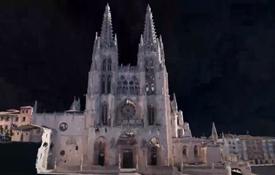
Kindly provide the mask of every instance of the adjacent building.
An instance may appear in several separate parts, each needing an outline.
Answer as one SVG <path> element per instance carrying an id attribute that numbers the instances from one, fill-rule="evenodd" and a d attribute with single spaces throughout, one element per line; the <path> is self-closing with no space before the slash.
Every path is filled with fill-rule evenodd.
<path id="1" fill-rule="evenodd" d="M 236 157 L 238 160 L 249 161 L 251 165 L 252 165 L 275 164 L 275 138 L 271 137 L 265 137 L 246 135 L 236 135 L 228 134 L 223 137 L 226 147 L 226 148 L 231 155 L 232 156 Z"/>
<path id="2" fill-rule="evenodd" d="M 0 112 L 0 132 L 3 136 L 8 137 L 10 141 L 21 142 L 40 142 L 41 140 L 41 135 L 42 133 L 40 128 L 38 127 L 32 126 L 32 121 L 33 107 L 31 106 L 21 106 L 19 110 L 13 109 L 11 109 L 6 111 Z"/>

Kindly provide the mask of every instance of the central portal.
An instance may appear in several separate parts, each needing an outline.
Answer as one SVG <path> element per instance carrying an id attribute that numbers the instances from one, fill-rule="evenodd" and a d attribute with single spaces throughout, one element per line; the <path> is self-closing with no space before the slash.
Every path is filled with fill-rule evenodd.
<path id="1" fill-rule="evenodd" d="M 134 168 L 133 163 L 134 165 L 133 160 L 133 151 L 129 149 L 130 150 L 123 150 L 123 156 L 122 167 L 125 168 Z"/>

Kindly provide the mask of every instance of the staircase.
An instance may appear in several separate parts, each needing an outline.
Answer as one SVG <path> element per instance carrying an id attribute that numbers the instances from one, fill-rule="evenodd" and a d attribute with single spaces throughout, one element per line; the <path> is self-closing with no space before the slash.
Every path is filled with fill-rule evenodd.
<path id="1" fill-rule="evenodd" d="M 126 169 L 120 169 L 119 175 L 142 175 L 138 173 L 135 168 L 128 168 Z"/>

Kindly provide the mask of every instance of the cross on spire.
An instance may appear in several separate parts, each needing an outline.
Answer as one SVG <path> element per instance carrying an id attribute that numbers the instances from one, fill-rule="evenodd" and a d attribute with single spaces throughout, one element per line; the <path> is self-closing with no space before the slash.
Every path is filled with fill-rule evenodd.
<path id="1" fill-rule="evenodd" d="M 113 42 L 113 38 L 112 21 L 110 8 L 108 3 L 105 8 L 105 11 L 103 17 L 103 21 L 101 31 L 100 37 L 101 39 L 101 45 L 107 47 L 108 47 L 112 46 L 114 41 Z"/>
<path id="2" fill-rule="evenodd" d="M 155 43 L 156 43 L 156 35 L 153 19 L 153 17 L 150 6 L 148 5 L 147 7 L 145 19 L 145 24 L 143 36 L 144 38 L 144 43 L 146 44 L 150 44 L 148 45 Z"/>

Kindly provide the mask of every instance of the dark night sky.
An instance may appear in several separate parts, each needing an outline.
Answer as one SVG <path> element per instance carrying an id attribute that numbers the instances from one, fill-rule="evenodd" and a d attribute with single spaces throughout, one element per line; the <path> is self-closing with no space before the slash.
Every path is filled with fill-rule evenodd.
<path id="1" fill-rule="evenodd" d="M 167 67 L 169 73 L 170 89 L 171 94 L 175 91 L 180 108 L 184 110 L 185 120 L 189 121 L 195 135 L 210 134 L 211 121 L 215 121 L 219 131 L 235 133 L 250 133 L 254 135 L 275 135 L 275 22 L 275 2 L 270 0 L 156 0 L 150 2 L 154 17 L 157 33 L 162 35 L 164 41 Z M 74 96 L 80 96 L 84 104 L 84 96 L 86 92 L 88 71 L 90 67 L 93 41 L 96 32 L 100 31 L 103 12 L 107 1 L 101 0 L 96 1 L 88 0 L 48 0 L 44 1 L 30 0 L 0 0 L 0 109 L 15 108 L 20 106 L 33 104 L 34 100 L 39 100 L 39 111 L 62 111 L 68 108 Z M 114 30 L 118 34 L 119 54 L 120 62 L 126 64 L 135 64 L 137 51 L 138 40 L 143 30 L 146 5 L 148 1 L 142 0 L 109 0 L 112 13 Z"/>

